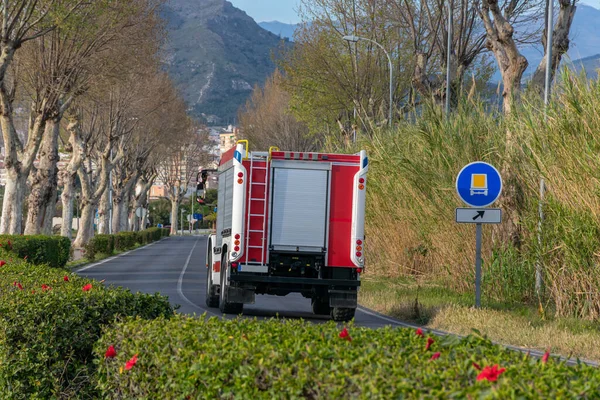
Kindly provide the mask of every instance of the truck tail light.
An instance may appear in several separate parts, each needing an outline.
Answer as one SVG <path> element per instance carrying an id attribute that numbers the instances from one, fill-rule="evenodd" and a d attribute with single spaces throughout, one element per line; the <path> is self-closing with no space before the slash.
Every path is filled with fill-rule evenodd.
<path id="1" fill-rule="evenodd" d="M 363 270 L 362 268 L 357 268 L 356 271 L 358 274 L 361 274 Z"/>
<path id="2" fill-rule="evenodd" d="M 240 184 L 244 183 L 243 182 L 243 179 L 239 178 L 241 179 L 238 179 L 237 183 Z"/>
<path id="3" fill-rule="evenodd" d="M 364 184 L 365 183 L 365 179 L 364 178 L 360 178 L 359 181 L 360 184 Z"/>
<path id="4" fill-rule="evenodd" d="M 237 246 L 241 245 L 240 244 L 240 241 L 239 240 L 235 240 L 234 244 Z"/>
<path id="5" fill-rule="evenodd" d="M 363 190 L 365 188 L 364 184 L 359 184 L 358 188 L 360 189 L 358 190 Z"/>
<path id="6" fill-rule="evenodd" d="M 356 249 L 358 251 L 362 251 L 362 246 L 357 246 Z"/>
<path id="7" fill-rule="evenodd" d="M 359 246 L 363 244 L 362 240 L 358 239 L 356 242 L 357 245 Z"/>
<path id="8" fill-rule="evenodd" d="M 239 263 L 238 262 L 234 262 L 230 264 L 232 265 L 231 266 L 232 268 L 237 270 L 237 269 L 239 265 Z"/>
<path id="9" fill-rule="evenodd" d="M 235 246 L 234 248 L 234 252 L 235 250 L 236 252 L 240 250 L 240 247 L 239 246 Z"/>
<path id="10" fill-rule="evenodd" d="M 239 240 L 241 238 L 240 234 L 236 234 L 235 237 L 236 240 Z"/>
<path id="11" fill-rule="evenodd" d="M 244 174 L 241 172 L 239 172 L 238 175 L 239 178 L 242 178 Z"/>
<path id="12" fill-rule="evenodd" d="M 360 252 L 356 252 L 356 256 L 359 257 L 363 256 L 362 255 L 362 252 L 358 251 Z"/>

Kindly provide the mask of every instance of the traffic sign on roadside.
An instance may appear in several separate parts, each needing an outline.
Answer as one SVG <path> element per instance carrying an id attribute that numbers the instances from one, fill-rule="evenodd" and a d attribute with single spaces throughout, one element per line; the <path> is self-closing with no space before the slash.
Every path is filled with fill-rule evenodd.
<path id="1" fill-rule="evenodd" d="M 485 208 L 481 209 L 475 208 L 456 208 L 456 222 L 459 223 L 482 224 L 497 224 L 501 223 L 501 209 L 493 208 Z"/>
<path id="2" fill-rule="evenodd" d="M 486 207 L 494 203 L 500 195 L 502 190 L 502 179 L 497 169 L 490 164 L 483 162 L 473 162 L 464 167 L 459 173 L 456 180 L 456 189 L 459 196 L 469 207 Z"/>

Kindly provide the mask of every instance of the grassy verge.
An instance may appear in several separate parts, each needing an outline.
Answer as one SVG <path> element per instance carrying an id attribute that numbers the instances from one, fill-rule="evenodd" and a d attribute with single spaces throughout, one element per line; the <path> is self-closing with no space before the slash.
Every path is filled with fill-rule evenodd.
<path id="1" fill-rule="evenodd" d="M 546 350 L 566 356 L 579 357 L 600 362 L 600 323 L 584 321 L 572 318 L 556 318 L 551 308 L 537 307 L 490 301 L 484 295 L 482 299 L 482 309 L 474 309 L 474 295 L 466 294 L 459 294 L 444 286 L 433 283 L 422 284 L 405 278 L 380 278 L 367 276 L 363 278 L 360 294 L 360 303 L 364 306 L 408 322 L 412 322 L 434 329 L 442 330 L 461 335 L 472 334 L 472 329 L 476 329 L 493 341 L 506 344 L 541 350 Z"/>

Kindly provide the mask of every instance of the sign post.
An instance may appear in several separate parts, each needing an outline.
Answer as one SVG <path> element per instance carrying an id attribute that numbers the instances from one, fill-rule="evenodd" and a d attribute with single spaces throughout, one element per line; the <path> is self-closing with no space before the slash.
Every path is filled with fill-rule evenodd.
<path id="1" fill-rule="evenodd" d="M 459 196 L 465 204 L 472 208 L 456 208 L 456 222 L 476 224 L 476 245 L 475 268 L 475 307 L 481 308 L 481 266 L 482 228 L 482 224 L 497 224 L 501 223 L 501 209 L 486 208 L 495 202 L 499 197 L 502 190 L 502 179 L 497 169 L 488 163 L 482 162 L 476 162 L 468 164 L 459 173 L 456 180 L 456 189 Z"/>

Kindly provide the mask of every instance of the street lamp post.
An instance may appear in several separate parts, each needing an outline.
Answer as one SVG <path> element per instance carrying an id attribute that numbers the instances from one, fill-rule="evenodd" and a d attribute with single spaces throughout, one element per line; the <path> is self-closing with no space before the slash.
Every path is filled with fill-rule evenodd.
<path id="1" fill-rule="evenodd" d="M 355 43 L 362 40 L 370 42 L 381 48 L 386 55 L 388 60 L 390 77 L 389 80 L 389 114 L 388 118 L 390 127 L 392 126 L 393 104 L 393 65 L 392 60 L 387 50 L 382 45 L 375 41 L 371 39 L 366 38 L 353 35 L 349 35 L 347 36 L 343 36 L 343 40 L 350 42 Z"/>
<path id="2" fill-rule="evenodd" d="M 79 202 L 80 196 L 78 193 L 76 196 L 76 203 L 77 221 L 77 230 L 79 233 L 80 227 L 80 219 Z M 69 229 L 71 229 L 70 227 Z"/>

